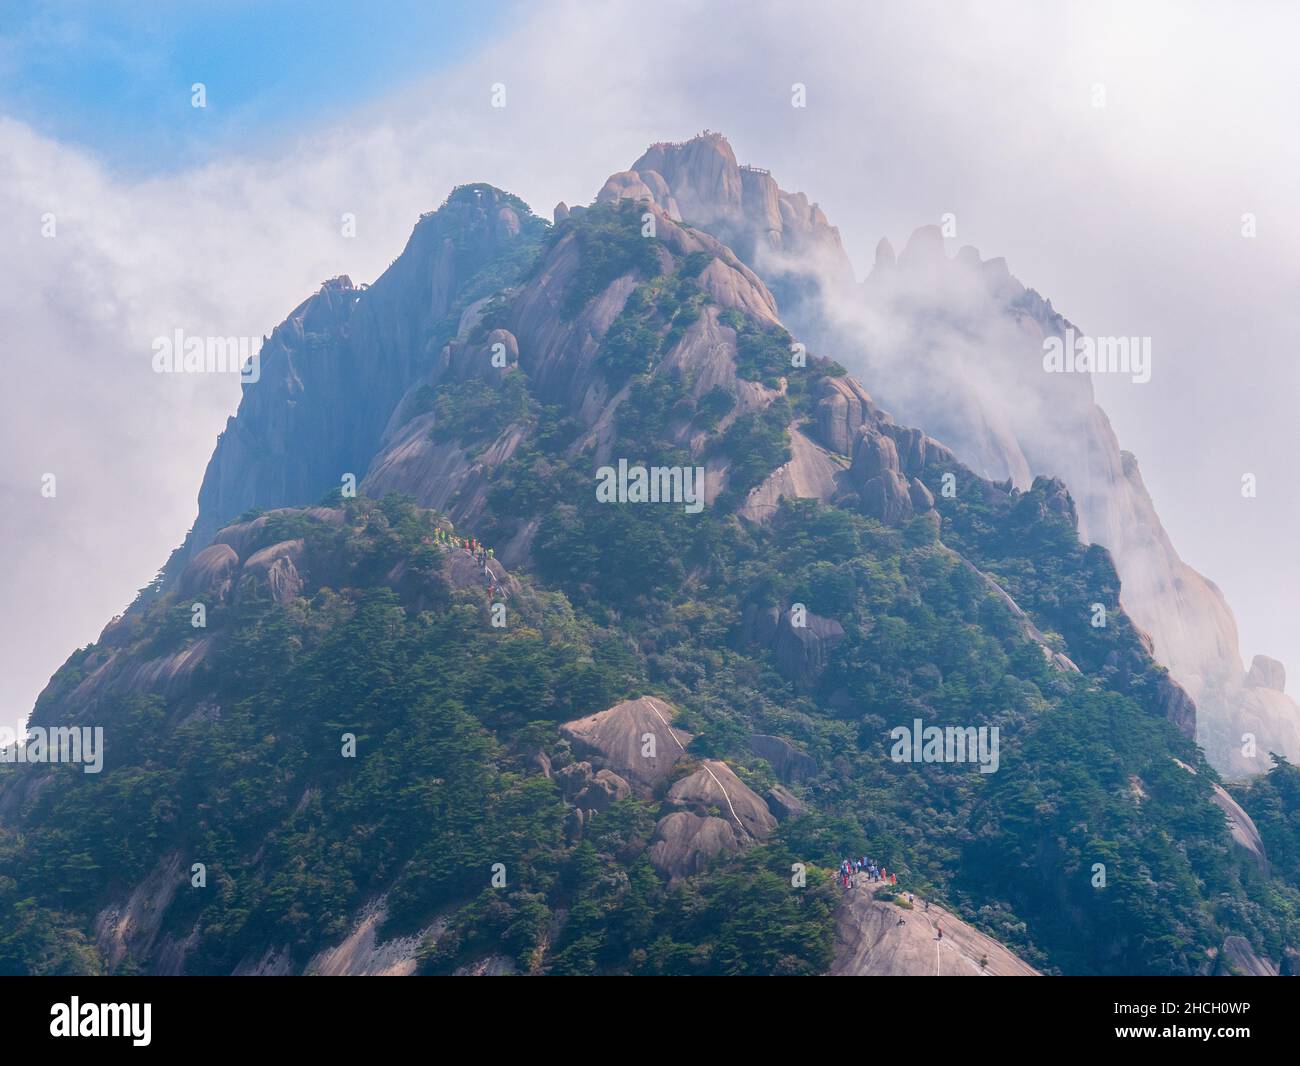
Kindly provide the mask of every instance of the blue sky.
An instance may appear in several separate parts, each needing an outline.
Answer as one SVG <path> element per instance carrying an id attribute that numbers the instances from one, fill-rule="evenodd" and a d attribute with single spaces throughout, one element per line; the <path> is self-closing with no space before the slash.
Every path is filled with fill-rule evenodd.
<path id="1" fill-rule="evenodd" d="M 87 148 L 118 173 L 171 172 L 231 151 L 259 152 L 274 143 L 455 62 L 514 21 L 519 3 L 412 0 L 358 3 L 353 0 L 216 0 L 200 4 L 132 0 L 5 0 L 0 6 L 0 110 L 49 136 Z M 191 86 L 199 81 L 207 87 L 207 108 L 192 107 Z"/>

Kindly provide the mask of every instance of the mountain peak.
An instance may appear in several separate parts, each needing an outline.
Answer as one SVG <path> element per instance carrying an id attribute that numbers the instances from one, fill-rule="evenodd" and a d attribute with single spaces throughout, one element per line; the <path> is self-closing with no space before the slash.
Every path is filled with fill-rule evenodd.
<path id="1" fill-rule="evenodd" d="M 629 199 L 653 203 L 670 219 L 703 229 L 731 248 L 744 263 L 765 277 L 782 307 L 794 303 L 825 280 L 835 284 L 851 284 L 854 274 L 838 233 L 819 206 L 802 193 L 782 190 L 768 169 L 738 163 L 732 147 L 722 134 L 708 130 L 686 141 L 653 143 L 629 169 L 610 176 L 597 197 L 598 203 Z"/>

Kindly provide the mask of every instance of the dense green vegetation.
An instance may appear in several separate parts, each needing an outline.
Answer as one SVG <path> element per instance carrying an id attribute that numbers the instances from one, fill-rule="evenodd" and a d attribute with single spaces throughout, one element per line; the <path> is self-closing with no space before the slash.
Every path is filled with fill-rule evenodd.
<path id="1" fill-rule="evenodd" d="M 510 425 L 527 419 L 532 411 L 531 397 L 523 373 L 513 369 L 493 379 L 471 378 L 463 382 L 441 385 L 432 395 L 430 406 L 436 415 L 431 437 L 440 442 L 458 440 L 468 445 L 480 444 L 493 440 Z"/>
<path id="2" fill-rule="evenodd" d="M 580 261 L 561 311 L 568 317 L 573 317 L 596 295 L 621 276 L 635 272 L 647 278 L 659 273 L 658 242 L 642 235 L 642 208 L 632 201 L 624 200 L 616 203 L 594 205 L 569 222 L 580 250 Z"/>

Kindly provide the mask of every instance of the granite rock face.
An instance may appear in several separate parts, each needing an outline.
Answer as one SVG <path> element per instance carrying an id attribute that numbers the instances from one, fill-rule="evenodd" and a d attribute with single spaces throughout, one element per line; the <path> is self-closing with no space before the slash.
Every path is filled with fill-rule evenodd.
<path id="1" fill-rule="evenodd" d="M 644 696 L 634 700 L 625 701 L 599 713 L 563 724 L 561 732 L 579 756 L 589 760 L 592 766 L 609 770 L 635 786 L 652 789 L 671 772 L 691 739 L 690 735 L 670 725 L 676 710 L 656 697 Z"/>
<path id="2" fill-rule="evenodd" d="M 429 369 L 435 354 L 426 350 L 427 339 L 456 306 L 463 290 L 477 271 L 518 244 L 524 234 L 516 200 L 488 186 L 468 186 L 456 191 L 441 209 L 421 218 L 402 254 L 372 286 L 357 288 L 347 276 L 332 279 L 291 313 L 264 342 L 260 354 L 260 380 L 245 387 L 238 413 L 230 418 L 209 463 L 199 495 L 199 514 L 183 555 L 186 560 L 208 546 L 217 531 L 249 508 L 305 505 L 318 500 L 351 472 L 359 483 L 376 454 L 393 410 L 414 381 Z M 365 388 L 358 388 L 358 370 L 364 366 Z"/>
<path id="3" fill-rule="evenodd" d="M 1136 624 L 1152 638 L 1155 654 L 1195 705 L 1197 738 L 1218 770 L 1235 778 L 1269 769 L 1271 749 L 1300 762 L 1300 705 L 1285 695 L 1272 668 L 1243 672 L 1235 618 L 1218 587 L 1183 561 L 1165 531 L 1132 454 L 1124 452 L 1086 374 L 1045 372 L 1044 344 L 1080 331 L 1037 292 L 1015 279 L 1003 258 L 985 259 L 970 245 L 949 256 L 939 226 L 917 228 L 898 254 L 887 239 L 880 240 L 869 277 L 856 281 L 830 222 L 797 194 L 785 193 L 765 171 L 739 166 L 724 138 L 710 133 L 686 143 L 653 146 L 630 169 L 647 191 L 682 218 L 721 237 L 764 279 L 778 298 L 782 319 L 795 334 L 871 382 L 879 399 L 896 417 L 951 447 L 976 475 L 1024 490 L 1040 475 L 1058 478 L 1068 489 L 1081 537 L 1110 549 L 1123 584 L 1122 605 Z M 905 521 L 913 513 L 927 513 L 898 440 L 899 470 L 869 432 L 855 477 L 863 511 L 887 522 Z M 873 421 L 851 387 L 837 386 L 825 397 L 811 434 L 824 449 L 857 459 L 858 433 Z M 1242 755 L 1246 736 L 1255 738 L 1255 756 Z M 661 176 L 668 194 L 646 176 Z"/>
<path id="4" fill-rule="evenodd" d="M 816 761 L 789 741 L 779 737 L 761 734 L 756 734 L 750 738 L 751 751 L 769 763 L 776 774 L 782 781 L 789 783 L 801 783 L 814 777 L 818 771 Z"/>
<path id="5" fill-rule="evenodd" d="M 667 802 L 672 805 L 699 811 L 717 810 L 723 817 L 732 821 L 737 831 L 755 839 L 763 839 L 776 827 L 776 821 L 763 800 L 739 779 L 726 763 L 716 760 L 704 760 L 696 771 L 674 783 L 667 793 Z"/>
<path id="6" fill-rule="evenodd" d="M 742 839 L 732 823 L 720 817 L 698 815 L 687 811 L 678 811 L 668 815 L 657 824 L 649 853 L 649 860 L 655 868 L 673 880 L 701 872 L 713 858 L 724 852 L 735 851 L 741 847 Z"/>

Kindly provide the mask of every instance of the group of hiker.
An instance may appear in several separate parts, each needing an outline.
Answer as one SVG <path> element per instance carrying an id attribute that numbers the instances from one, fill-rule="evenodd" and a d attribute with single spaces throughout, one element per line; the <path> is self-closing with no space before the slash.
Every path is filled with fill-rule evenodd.
<path id="1" fill-rule="evenodd" d="M 863 856 L 856 858 L 847 858 L 842 861 L 839 868 L 839 878 L 842 888 L 849 888 L 854 887 L 856 874 L 865 873 L 870 881 L 896 885 L 897 881 L 896 873 L 890 873 L 883 865 Z"/>
<path id="2" fill-rule="evenodd" d="M 463 537 L 447 531 L 439 527 L 435 527 L 432 541 L 444 547 L 464 550 L 470 553 L 475 559 L 485 563 L 489 559 L 493 558 L 494 550 L 486 546 L 475 538 L 471 537 Z"/>
<path id="3" fill-rule="evenodd" d="M 495 597 L 499 593 L 504 594 L 504 590 L 497 586 L 495 574 L 489 564 L 494 558 L 494 549 L 487 546 L 473 537 L 462 537 L 435 526 L 432 541 L 444 548 L 465 551 L 478 563 L 482 571 L 489 598 Z"/>

